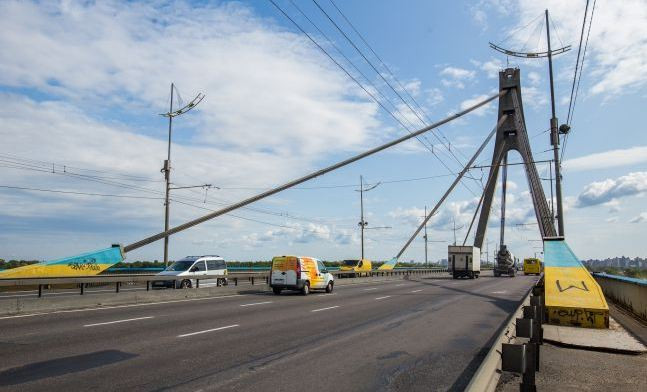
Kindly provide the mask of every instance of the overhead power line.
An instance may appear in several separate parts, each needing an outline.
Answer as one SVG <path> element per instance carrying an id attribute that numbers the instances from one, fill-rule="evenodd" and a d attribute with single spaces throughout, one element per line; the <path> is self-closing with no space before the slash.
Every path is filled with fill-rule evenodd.
<path id="1" fill-rule="evenodd" d="M 584 63 L 588 46 L 589 38 L 595 9 L 596 5 L 596 0 L 594 0 L 592 9 L 589 20 L 589 24 L 583 53 L 579 71 L 577 85 L 575 89 L 575 95 L 573 99 L 572 109 L 569 109 L 570 113 L 570 117 L 567 119 L 567 123 L 570 127 L 573 118 L 579 90 L 582 73 L 583 73 Z M 564 138 L 563 148 L 562 148 L 560 161 L 563 161 L 567 144 L 569 134 L 566 134 Z"/>
<path id="2" fill-rule="evenodd" d="M 58 190 L 52 189 L 36 188 L 4 185 L 0 185 L 0 188 L 20 190 L 33 191 L 66 194 L 78 195 L 89 196 L 112 197 L 119 198 L 142 199 L 155 200 L 162 200 L 165 198 L 159 197 L 154 197 L 131 195 L 105 194 L 101 193 L 96 193 L 73 191 Z"/>
<path id="3" fill-rule="evenodd" d="M 273 0 L 269 0 L 277 10 L 282 14 L 318 48 L 336 65 L 363 90 L 384 110 L 400 124 L 405 130 L 411 134 L 411 130 L 400 121 L 391 111 L 387 109 L 383 103 L 379 100 L 365 87 L 342 65 L 297 22 L 281 7 Z M 432 146 L 431 148 L 425 143 L 421 137 L 416 137 L 417 140 L 430 151 L 449 172 L 453 172 L 453 170 L 437 155 Z M 469 192 L 475 195 L 475 192 L 461 180 L 462 185 L 467 188 Z M 382 77 L 381 73 L 373 66 L 371 67 Z M 423 135 L 421 135 L 427 142 L 431 144 Z M 387 84 L 393 89 L 393 86 L 388 83 Z M 336 26 L 341 30 L 338 25 Z M 357 48 L 356 45 L 352 44 Z"/>
<path id="4" fill-rule="evenodd" d="M 320 4 L 317 0 L 312 0 L 317 7 L 326 17 L 331 23 L 356 51 L 391 90 L 419 120 L 423 126 L 428 124 L 428 120 L 423 119 L 421 115 L 415 110 L 413 108 L 408 101 L 404 99 L 398 91 L 389 81 L 377 68 L 373 63 L 363 52 L 348 35 L 334 20 Z M 435 132 L 432 133 L 444 147 L 448 149 L 452 158 L 453 156 L 461 167 L 464 164 L 452 153 L 450 148 L 445 145 Z M 339 7 L 334 7 L 340 12 Z M 428 141 L 426 136 L 422 136 Z M 381 59 L 377 58 L 383 63 Z M 353 26 L 352 28 L 357 31 Z M 344 17 L 347 21 L 349 20 Z"/>

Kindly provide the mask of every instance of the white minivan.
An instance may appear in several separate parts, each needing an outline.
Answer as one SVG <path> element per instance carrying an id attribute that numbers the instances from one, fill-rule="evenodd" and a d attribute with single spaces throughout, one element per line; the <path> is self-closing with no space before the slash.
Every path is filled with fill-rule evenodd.
<path id="1" fill-rule="evenodd" d="M 200 284 L 206 286 L 216 285 L 220 286 L 228 284 L 227 278 L 207 279 L 201 279 L 199 277 L 203 275 L 227 275 L 227 268 L 225 260 L 222 257 L 213 255 L 207 255 L 203 256 L 188 256 L 173 263 L 158 275 L 162 276 L 185 277 L 185 279 L 180 280 L 158 281 L 151 282 L 153 287 L 169 287 L 182 288 L 187 288 L 196 287 L 196 281 L 200 279 Z"/>

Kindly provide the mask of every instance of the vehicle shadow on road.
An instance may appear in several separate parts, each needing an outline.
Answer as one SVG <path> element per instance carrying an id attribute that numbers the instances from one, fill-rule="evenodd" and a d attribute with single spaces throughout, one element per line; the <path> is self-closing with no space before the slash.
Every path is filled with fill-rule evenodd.
<path id="1" fill-rule="evenodd" d="M 54 359 L 25 365 L 5 370 L 0 373 L 0 386 L 7 386 L 16 385 L 62 375 L 79 372 L 131 359 L 138 356 L 137 354 L 128 353 L 116 350 L 105 350 L 91 353 Z"/>

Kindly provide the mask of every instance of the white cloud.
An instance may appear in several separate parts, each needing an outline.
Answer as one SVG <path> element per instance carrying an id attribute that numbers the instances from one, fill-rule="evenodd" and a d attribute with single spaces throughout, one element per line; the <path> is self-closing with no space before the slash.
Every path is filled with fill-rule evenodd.
<path id="1" fill-rule="evenodd" d="M 475 77 L 475 73 L 476 72 L 456 67 L 451 67 L 446 67 L 439 73 L 444 76 L 450 77 L 456 80 L 462 80 L 471 79 Z"/>
<path id="2" fill-rule="evenodd" d="M 2 153 L 85 168 L 121 172 L 157 181 L 162 180 L 159 170 L 166 153 L 166 124 L 157 114 L 167 110 L 169 82 L 174 81 L 187 101 L 197 91 L 205 92 L 206 98 L 196 109 L 174 122 L 172 161 L 174 182 L 266 187 L 303 173 L 329 154 L 331 144 L 337 151 L 354 150 L 389 132 L 378 132 L 377 108 L 302 36 L 285 30 L 268 19 L 258 18 L 242 4 L 198 5 L 178 1 L 171 4 L 106 2 L 90 3 L 37 3 L 0 2 L 0 43 L 7 54 L 0 63 L 0 85 L 37 93 L 32 95 L 0 93 Z M 4 195 L 0 202 L 4 217 L 38 217 L 41 221 L 71 219 L 55 229 L 78 236 L 92 222 L 96 231 L 103 226 L 90 217 L 107 217 L 121 228 L 118 241 L 134 239 L 161 229 L 162 201 L 53 195 L 32 192 Z M 3 184 L 95 192 L 159 196 L 163 189 L 160 182 L 135 183 L 158 193 L 116 187 L 57 175 L 3 168 Z M 223 217 L 175 237 L 174 242 L 207 246 L 202 227 L 240 230 L 231 236 L 241 239 L 246 224 Z M 193 195 L 199 207 L 214 209 L 225 203 L 220 195 L 232 201 L 249 195 L 249 190 L 211 191 L 208 198 L 212 204 L 200 205 L 203 194 Z M 172 224 L 192 218 L 205 211 L 173 203 Z M 335 236 L 322 227 L 304 227 L 311 236 Z M 192 195 L 189 191 L 175 191 L 178 198 Z M 292 237 L 294 241 L 307 241 L 307 235 Z M 45 249 L 40 256 L 52 257 Z"/>
<path id="3" fill-rule="evenodd" d="M 582 208 L 610 202 L 617 199 L 625 197 L 643 194 L 647 192 L 647 172 L 634 172 L 616 179 L 607 179 L 602 181 L 594 182 L 586 186 L 577 198 L 576 207 Z"/>
<path id="4" fill-rule="evenodd" d="M 475 60 L 470 60 L 471 63 L 485 72 L 488 78 L 494 79 L 498 78 L 499 72 L 505 68 L 503 63 L 500 59 L 493 58 L 488 61 L 482 62 Z"/>
<path id="5" fill-rule="evenodd" d="M 647 212 L 642 212 L 637 216 L 633 218 L 628 222 L 630 223 L 639 223 L 647 221 Z"/>
<path id="6" fill-rule="evenodd" d="M 536 72 L 532 71 L 528 73 L 528 79 L 531 85 L 536 86 L 540 84 L 541 80 L 542 79 L 540 74 Z"/>
<path id="7" fill-rule="evenodd" d="M 464 110 L 490 97 L 487 95 L 477 95 L 469 99 L 462 101 L 460 105 L 460 110 Z M 474 114 L 478 116 L 484 116 L 492 112 L 494 107 L 492 103 L 497 101 L 493 100 L 477 109 L 472 112 Z"/>
<path id="8" fill-rule="evenodd" d="M 444 97 L 441 90 L 437 88 L 432 88 L 426 91 L 426 103 L 428 106 L 432 106 L 432 107 L 444 101 Z"/>
<path id="9" fill-rule="evenodd" d="M 628 89 L 636 91 L 647 82 L 647 37 L 642 32 L 647 18 L 647 3 L 642 0 L 628 0 L 620 2 L 616 1 L 597 2 L 584 67 L 583 81 L 590 85 L 590 93 L 596 95 L 610 94 L 617 95 Z M 576 48 L 579 41 L 585 2 L 554 0 L 539 2 L 532 0 L 519 0 L 511 9 L 520 16 L 518 23 L 510 29 L 511 31 L 526 24 L 549 8 L 554 24 L 551 30 L 557 31 L 564 44 L 571 43 Z M 522 47 L 528 35 L 518 34 L 512 37 L 517 47 Z M 545 49 L 545 39 L 543 43 Z"/>
<path id="10" fill-rule="evenodd" d="M 632 148 L 611 150 L 599 153 L 592 154 L 567 160 L 563 162 L 564 168 L 569 172 L 576 172 L 632 165 L 643 163 L 647 163 L 647 146 L 637 146 Z"/>
<path id="11" fill-rule="evenodd" d="M 394 218 L 406 223 L 410 226 L 416 227 L 420 225 L 424 219 L 425 213 L 424 209 L 419 208 L 415 207 L 407 208 L 398 207 L 397 209 L 389 212 L 388 215 L 392 218 Z"/>

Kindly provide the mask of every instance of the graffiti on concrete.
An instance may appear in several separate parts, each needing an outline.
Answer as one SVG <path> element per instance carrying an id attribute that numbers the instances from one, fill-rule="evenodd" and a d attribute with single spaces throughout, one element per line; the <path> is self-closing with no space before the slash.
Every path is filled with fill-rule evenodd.
<path id="1" fill-rule="evenodd" d="M 582 287 L 580 287 L 575 284 L 569 284 L 567 288 L 563 288 L 559 280 L 556 280 L 556 284 L 559 291 L 562 292 L 566 291 L 572 288 L 577 289 L 588 292 L 589 290 L 584 281 L 580 281 Z"/>

